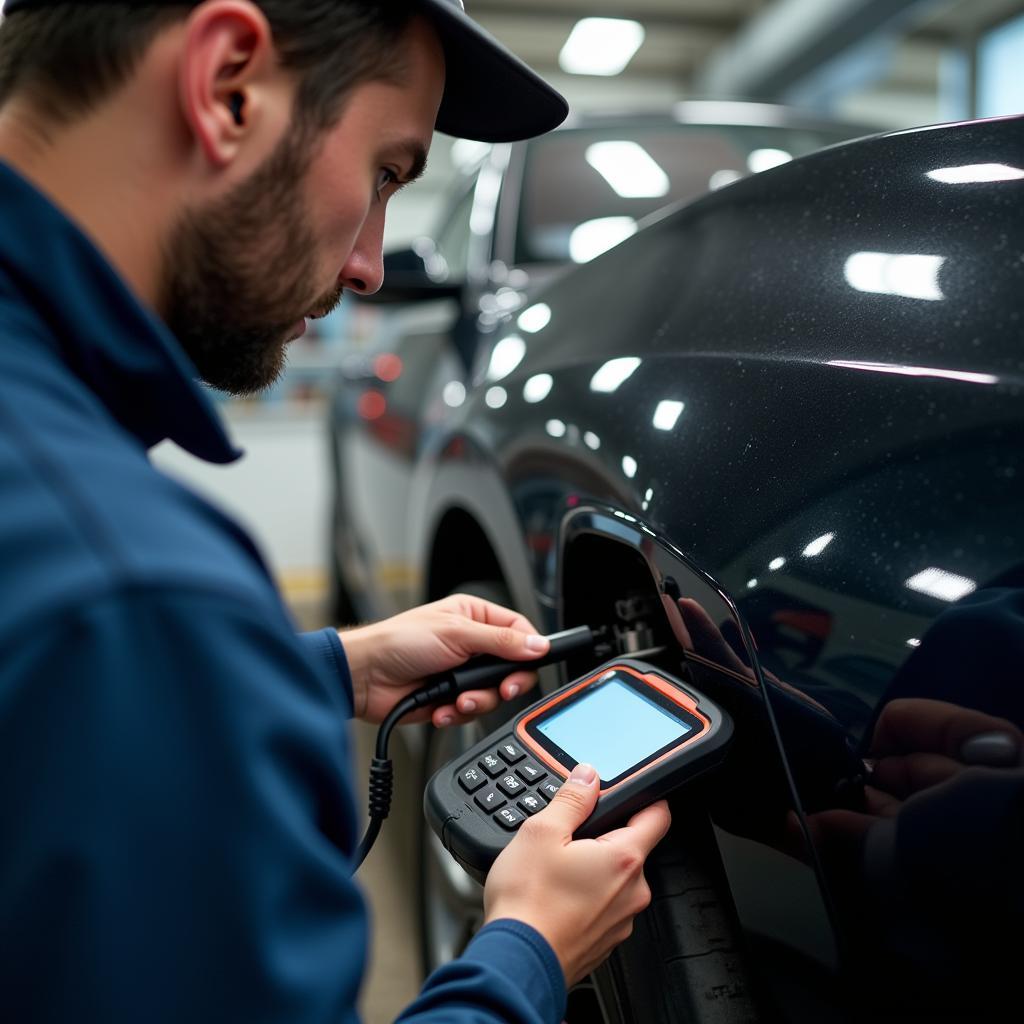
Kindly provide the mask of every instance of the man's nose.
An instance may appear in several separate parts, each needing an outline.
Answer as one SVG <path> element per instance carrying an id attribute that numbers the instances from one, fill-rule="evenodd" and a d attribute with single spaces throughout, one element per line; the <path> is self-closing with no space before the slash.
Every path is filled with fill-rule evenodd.
<path id="1" fill-rule="evenodd" d="M 371 295 L 379 290 L 383 282 L 383 216 L 368 218 L 362 229 L 350 254 L 342 269 L 339 279 L 340 284 L 346 289 L 364 295 Z"/>

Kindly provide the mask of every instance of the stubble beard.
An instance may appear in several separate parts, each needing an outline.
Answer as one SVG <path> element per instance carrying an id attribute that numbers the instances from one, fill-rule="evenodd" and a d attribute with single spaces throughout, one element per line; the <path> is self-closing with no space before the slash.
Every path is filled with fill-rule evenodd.
<path id="1" fill-rule="evenodd" d="M 292 131 L 258 170 L 224 197 L 198 209 L 186 211 L 166 246 L 161 308 L 162 317 L 194 363 L 203 381 L 236 397 L 254 394 L 269 388 L 282 376 L 286 362 L 286 346 L 298 322 L 306 315 L 324 315 L 338 305 L 343 290 L 339 285 L 318 296 L 310 290 L 316 274 L 316 236 L 303 205 L 303 185 L 313 150 L 312 144 Z"/>

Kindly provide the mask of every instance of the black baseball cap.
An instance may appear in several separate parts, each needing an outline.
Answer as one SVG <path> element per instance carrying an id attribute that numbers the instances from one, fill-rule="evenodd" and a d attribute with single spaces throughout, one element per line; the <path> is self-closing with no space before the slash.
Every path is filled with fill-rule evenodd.
<path id="1" fill-rule="evenodd" d="M 523 62 L 472 20 L 465 12 L 463 0 L 415 0 L 415 4 L 436 28 L 444 49 L 447 69 L 445 89 L 436 125 L 437 130 L 453 136 L 486 142 L 506 142 L 533 137 L 557 127 L 567 116 L 568 106 L 564 98 Z M 105 0 L 7 0 L 3 9 L 6 16 L 20 10 L 66 3 L 101 3 Z M 138 0 L 140 6 L 156 3 L 197 5 L 198 0 Z"/>

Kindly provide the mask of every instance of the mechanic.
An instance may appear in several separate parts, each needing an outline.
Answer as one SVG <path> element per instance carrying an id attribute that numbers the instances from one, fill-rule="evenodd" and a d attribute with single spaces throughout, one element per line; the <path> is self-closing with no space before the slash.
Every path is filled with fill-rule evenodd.
<path id="1" fill-rule="evenodd" d="M 146 450 L 166 438 L 214 464 L 238 458 L 197 378 L 238 395 L 260 390 L 279 376 L 287 343 L 349 291 L 366 294 L 379 288 L 386 201 L 422 170 L 433 128 L 490 141 L 537 135 L 565 117 L 564 100 L 470 22 L 458 0 L 216 0 L 178 4 L 8 0 L 0 37 L 0 545 L 4 570 L 0 587 L 0 982 L 5 1018 L 21 1022 L 352 1021 L 367 950 L 367 921 L 350 869 L 357 833 L 345 718 L 377 720 L 427 675 L 489 652 L 525 662 L 500 688 L 506 700 L 535 682 L 525 667 L 548 643 L 518 614 L 475 598 L 456 597 L 339 635 L 332 628 L 298 637 L 254 545 L 237 524 L 150 466 Z M 560 1021 L 566 988 L 605 958 L 649 899 L 643 861 L 668 827 L 668 810 L 657 804 L 602 841 L 570 841 L 597 799 L 594 772 L 581 765 L 548 808 L 529 821 L 496 865 L 485 890 L 486 924 L 461 958 L 434 973 L 403 1021 Z M 487 691 L 432 711 L 435 725 L 458 724 L 495 708 L 500 695 Z"/>

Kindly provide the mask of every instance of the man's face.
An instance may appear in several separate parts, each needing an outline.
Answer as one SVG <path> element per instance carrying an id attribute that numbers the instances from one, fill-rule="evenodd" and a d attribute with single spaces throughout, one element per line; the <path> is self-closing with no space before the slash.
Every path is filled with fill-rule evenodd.
<path id="1" fill-rule="evenodd" d="M 284 369 L 286 344 L 303 334 L 306 317 L 325 315 L 336 306 L 346 288 L 364 294 L 375 292 L 382 282 L 382 240 L 386 203 L 402 183 L 418 175 L 423 164 L 444 89 L 444 62 L 441 46 L 429 24 L 417 18 L 406 33 L 402 53 L 395 54 L 405 70 L 401 83 L 374 80 L 353 88 L 339 122 L 311 142 L 291 131 L 257 171 L 222 197 L 185 213 L 167 244 L 161 313 L 209 384 L 234 394 L 249 394 L 270 386 Z"/>

